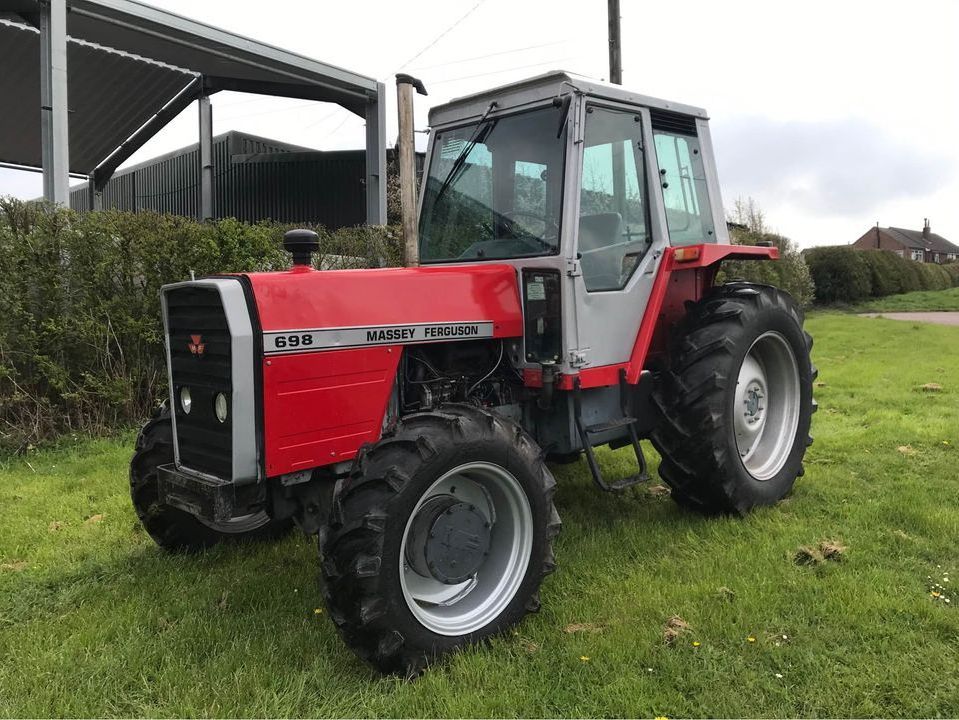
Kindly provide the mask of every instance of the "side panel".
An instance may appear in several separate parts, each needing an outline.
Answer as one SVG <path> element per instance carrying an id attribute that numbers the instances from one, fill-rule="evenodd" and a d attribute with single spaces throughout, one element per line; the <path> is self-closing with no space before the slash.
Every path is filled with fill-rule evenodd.
<path id="1" fill-rule="evenodd" d="M 263 358 L 263 375 L 266 472 L 269 477 L 352 459 L 362 444 L 379 439 L 383 419 L 393 384 L 402 348 L 396 346 L 341 350 L 305 354 L 283 355 Z"/>

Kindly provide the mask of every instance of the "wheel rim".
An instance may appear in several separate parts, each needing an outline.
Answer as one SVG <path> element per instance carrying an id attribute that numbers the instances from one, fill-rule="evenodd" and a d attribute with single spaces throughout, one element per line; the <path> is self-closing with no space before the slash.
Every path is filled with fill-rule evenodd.
<path id="1" fill-rule="evenodd" d="M 799 420 L 801 395 L 798 365 L 795 354 L 785 337 L 773 330 L 759 336 L 752 344 L 741 365 L 735 395 L 733 414 L 737 448 L 745 469 L 757 480 L 765 481 L 775 476 L 783 467 L 793 447 Z"/>
<path id="2" fill-rule="evenodd" d="M 197 519 L 204 525 L 215 531 L 226 534 L 243 534 L 260 528 L 267 524 L 270 520 L 269 516 L 264 510 L 256 513 L 236 517 L 224 522 L 218 522 L 208 521 L 197 516 Z"/>
<path id="3" fill-rule="evenodd" d="M 430 486 L 417 503 L 405 528 L 399 556 L 400 581 L 405 601 L 416 619 L 431 631 L 442 635 L 455 636 L 473 633 L 493 621 L 515 596 L 526 574 L 533 543 L 533 520 L 529 501 L 519 481 L 501 466 L 484 462 L 463 464 L 448 472 Z M 454 498 L 458 504 L 467 506 L 488 524 L 488 545 L 480 565 L 466 580 L 453 584 L 442 582 L 431 575 L 418 572 L 409 559 L 412 553 L 425 552 L 424 537 L 413 530 L 415 526 L 422 523 L 421 513 L 447 497 Z"/>

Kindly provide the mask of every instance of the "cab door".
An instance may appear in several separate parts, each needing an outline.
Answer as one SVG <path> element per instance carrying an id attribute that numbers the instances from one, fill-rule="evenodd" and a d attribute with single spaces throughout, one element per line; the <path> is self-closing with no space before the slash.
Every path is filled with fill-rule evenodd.
<path id="1" fill-rule="evenodd" d="M 570 319 L 575 327 L 567 328 L 568 362 L 575 370 L 627 362 L 640 326 L 658 266 L 668 241 L 660 195 L 649 190 L 658 183 L 647 109 L 586 101 L 582 116 L 578 186 L 568 189 L 578 195 L 578 212 L 573 213 L 573 224 L 576 235 L 569 272 L 575 309 Z"/>

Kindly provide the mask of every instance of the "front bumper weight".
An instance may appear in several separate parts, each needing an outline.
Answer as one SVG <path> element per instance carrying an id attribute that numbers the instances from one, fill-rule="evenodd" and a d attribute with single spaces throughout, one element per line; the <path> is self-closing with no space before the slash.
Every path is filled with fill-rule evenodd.
<path id="1" fill-rule="evenodd" d="M 232 482 L 215 479 L 181 471 L 173 464 L 158 466 L 158 493 L 160 502 L 211 522 L 224 523 L 233 518 L 236 505 L 235 487 Z"/>

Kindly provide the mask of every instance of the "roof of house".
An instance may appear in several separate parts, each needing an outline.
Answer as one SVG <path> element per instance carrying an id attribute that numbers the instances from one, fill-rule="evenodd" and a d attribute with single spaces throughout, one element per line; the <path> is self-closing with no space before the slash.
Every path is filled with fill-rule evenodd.
<path id="1" fill-rule="evenodd" d="M 921 231 L 890 227 L 880 229 L 909 248 L 921 248 L 928 251 L 943 253 L 959 253 L 959 247 L 934 232 L 925 237 Z"/>

